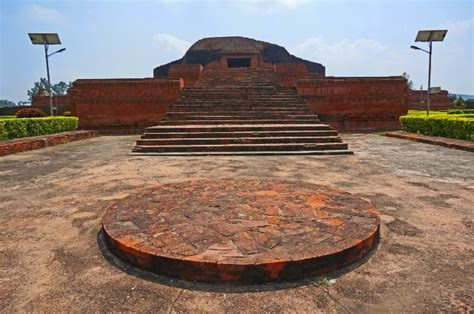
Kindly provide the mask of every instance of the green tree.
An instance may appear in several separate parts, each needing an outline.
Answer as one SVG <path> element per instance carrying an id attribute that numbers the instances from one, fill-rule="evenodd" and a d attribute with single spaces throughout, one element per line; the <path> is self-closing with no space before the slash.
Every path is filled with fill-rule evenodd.
<path id="1" fill-rule="evenodd" d="M 35 94 L 36 95 L 39 91 L 40 90 L 49 90 L 49 85 L 47 79 L 41 77 L 39 82 L 35 82 L 33 88 L 27 91 L 28 96 L 30 101 Z M 54 94 L 58 95 L 62 95 L 66 94 L 68 88 L 72 87 L 72 82 L 66 83 L 63 81 L 58 82 L 60 83 L 54 84 L 51 87 L 51 88 Z"/>
<path id="2" fill-rule="evenodd" d="M 0 107 L 11 107 L 16 106 L 16 103 L 12 101 L 4 99 L 5 100 L 0 100 Z"/>
<path id="3" fill-rule="evenodd" d="M 53 92 L 57 95 L 65 95 L 70 87 L 72 87 L 72 82 L 66 83 L 64 81 L 60 81 L 59 83 L 53 85 L 52 88 Z"/>
<path id="4" fill-rule="evenodd" d="M 459 96 L 460 97 L 455 98 L 453 102 L 454 103 L 454 107 L 460 109 L 462 109 L 466 108 L 466 104 L 463 98 Z"/>
<path id="5" fill-rule="evenodd" d="M 405 78 L 406 82 L 406 86 L 410 89 L 414 88 L 413 87 L 413 82 L 414 81 L 410 80 L 410 76 L 407 74 L 409 73 L 403 72 L 402 76 Z"/>

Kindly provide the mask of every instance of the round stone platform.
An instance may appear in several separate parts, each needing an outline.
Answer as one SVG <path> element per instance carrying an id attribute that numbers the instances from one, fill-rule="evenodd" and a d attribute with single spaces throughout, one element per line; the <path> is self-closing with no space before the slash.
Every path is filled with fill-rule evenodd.
<path id="1" fill-rule="evenodd" d="M 162 275 L 193 281 L 251 282 L 258 283 L 293 279 L 321 274 L 336 270 L 359 259 L 373 247 L 379 234 L 379 213 L 371 204 L 346 192 L 308 183 L 276 180 L 228 180 L 211 181 L 201 180 L 161 185 L 135 193 L 108 208 L 102 220 L 103 229 L 109 248 L 120 257 L 137 266 Z"/>

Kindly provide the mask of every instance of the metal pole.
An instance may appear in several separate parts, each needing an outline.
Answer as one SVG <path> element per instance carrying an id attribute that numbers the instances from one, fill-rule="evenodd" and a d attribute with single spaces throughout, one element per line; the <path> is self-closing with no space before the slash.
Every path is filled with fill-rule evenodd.
<path id="1" fill-rule="evenodd" d="M 53 111 L 52 100 L 52 92 L 50 78 L 49 66 L 48 53 L 48 44 L 44 44 L 45 49 L 45 53 L 47 72 L 48 85 L 49 95 L 49 99 L 50 115 L 52 116 L 54 115 Z"/>
<path id="2" fill-rule="evenodd" d="M 432 41 L 430 41 L 429 44 L 429 63 L 428 80 L 428 87 L 427 94 L 428 92 L 427 103 L 427 115 L 429 115 L 430 107 L 430 100 L 431 102 L 430 96 L 431 78 L 431 65 L 432 47 Z"/>

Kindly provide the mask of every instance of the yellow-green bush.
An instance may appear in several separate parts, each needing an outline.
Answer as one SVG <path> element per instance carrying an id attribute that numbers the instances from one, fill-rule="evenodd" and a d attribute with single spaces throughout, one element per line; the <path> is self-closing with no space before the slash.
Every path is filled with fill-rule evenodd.
<path id="1" fill-rule="evenodd" d="M 425 111 L 409 111 L 408 115 L 400 117 L 400 122 L 404 129 L 408 131 L 427 135 L 440 136 L 474 141 L 474 116 L 463 114 L 447 114 L 447 112 L 440 112 L 432 111 L 428 117 Z"/>
<path id="2" fill-rule="evenodd" d="M 446 112 L 449 114 L 470 114 L 474 115 L 474 109 L 450 109 Z"/>
<path id="3" fill-rule="evenodd" d="M 14 118 L 0 119 L 0 140 L 12 139 L 21 137 L 34 136 L 70 131 L 77 129 L 78 125 L 78 117 L 44 117 L 42 118 Z"/>

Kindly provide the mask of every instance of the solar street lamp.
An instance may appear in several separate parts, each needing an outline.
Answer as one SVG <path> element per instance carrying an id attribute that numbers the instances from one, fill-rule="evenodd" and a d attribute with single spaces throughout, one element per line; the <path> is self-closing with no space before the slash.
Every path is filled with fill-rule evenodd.
<path id="1" fill-rule="evenodd" d="M 47 74 L 48 84 L 50 113 L 52 117 L 54 115 L 52 103 L 52 93 L 50 77 L 49 66 L 49 57 L 57 53 L 61 53 L 67 49 L 65 48 L 60 49 L 52 53 L 48 54 L 49 45 L 56 45 L 61 44 L 59 37 L 57 33 L 29 33 L 30 40 L 34 44 L 40 45 L 44 45 L 46 62 Z"/>
<path id="2" fill-rule="evenodd" d="M 436 41 L 440 42 L 444 40 L 445 36 L 446 36 L 447 30 L 419 30 L 416 37 L 415 42 L 429 42 L 429 49 L 428 51 L 413 45 L 409 48 L 416 50 L 420 50 L 429 54 L 428 82 L 427 99 L 427 115 L 429 115 L 430 105 L 431 81 L 431 66 L 432 46 L 432 42 L 436 42 Z"/>

